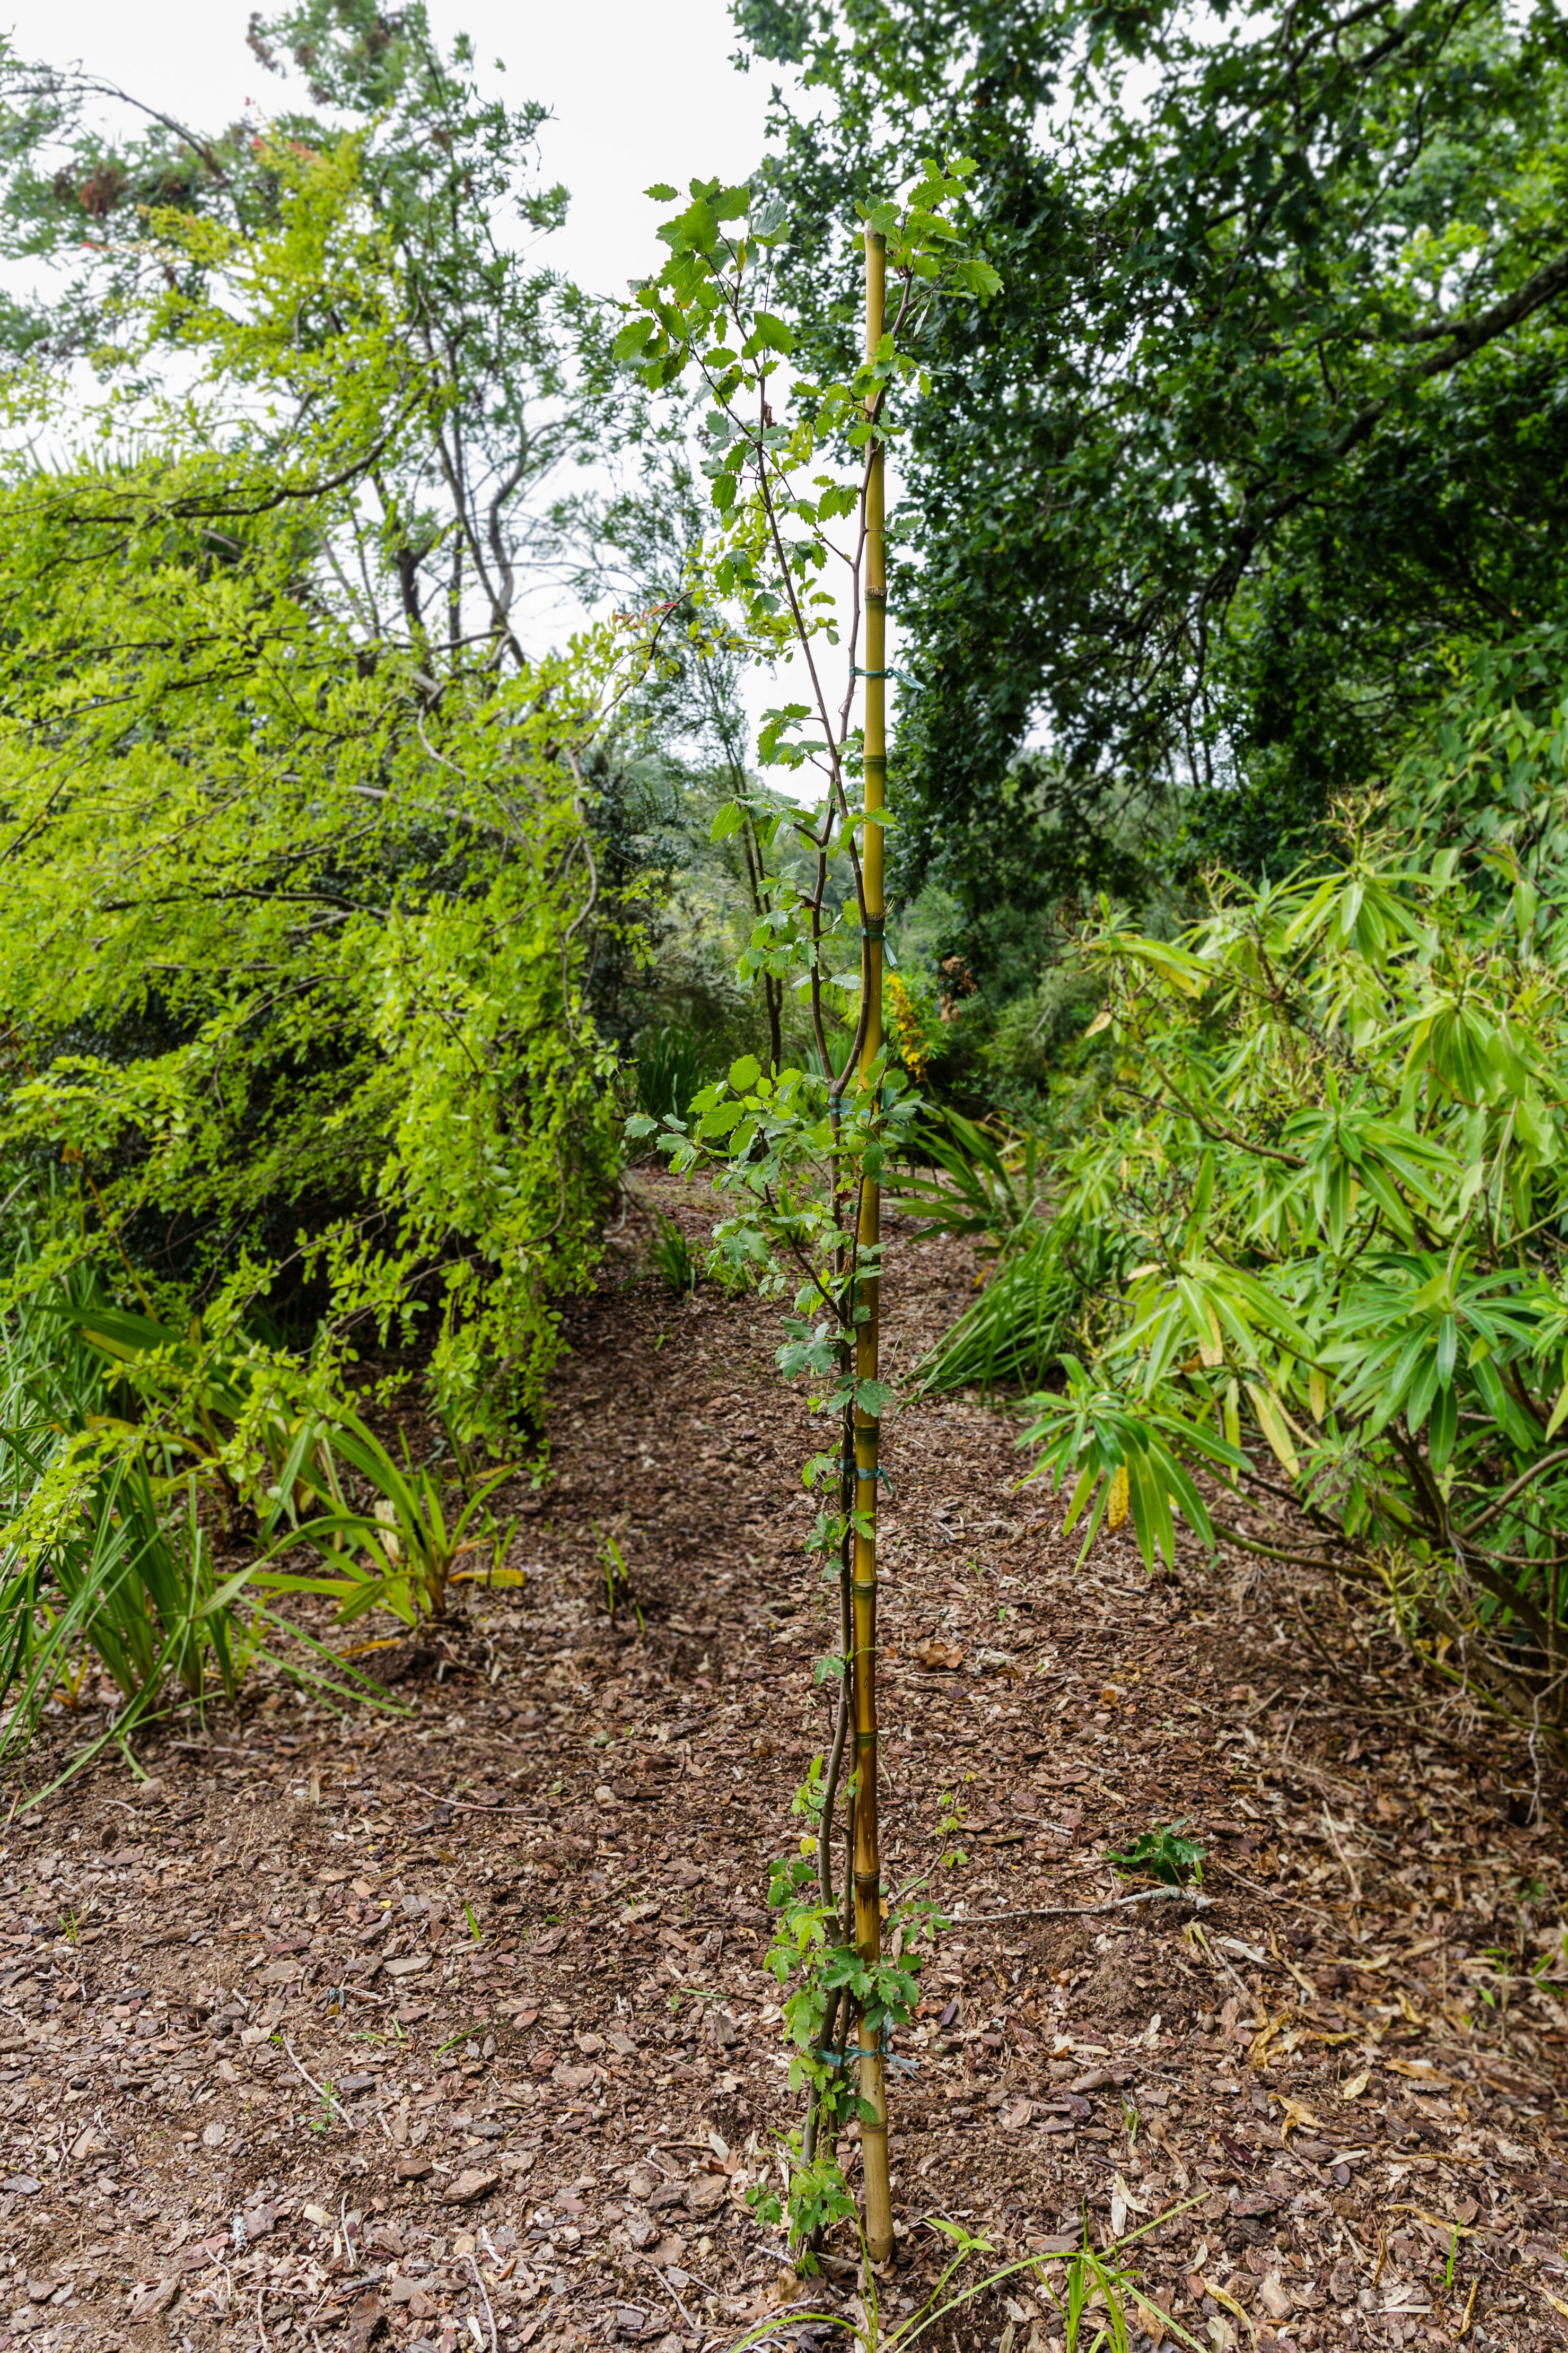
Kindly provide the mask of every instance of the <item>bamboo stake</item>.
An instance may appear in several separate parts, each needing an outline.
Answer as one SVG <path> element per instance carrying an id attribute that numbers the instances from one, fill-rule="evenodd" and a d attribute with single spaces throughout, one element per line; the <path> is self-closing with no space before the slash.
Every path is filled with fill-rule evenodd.
<path id="1" fill-rule="evenodd" d="M 876 1661 L 878 1421 L 857 1407 L 855 1418 L 856 1502 L 861 1530 L 855 1535 L 852 1583 L 855 1765 L 854 1916 L 857 1950 L 864 1962 L 875 1966 L 881 1955 L 881 1886 L 879 1831 Z M 884 473 L 881 447 L 874 440 L 869 456 L 866 500 L 865 805 L 868 813 L 883 807 L 886 764 Z M 859 2057 L 859 2095 L 872 2113 L 861 2128 L 866 2243 L 870 2261 L 886 2262 L 893 2248 L 884 2054 L 868 2045 Z M 864 1020 L 861 1080 L 867 1085 L 882 1041 L 883 838 L 880 824 L 867 821 L 862 855 L 863 902 L 862 976 Z M 879 1364 L 879 1279 L 876 1272 L 858 1289 L 865 1317 L 855 1331 L 857 1377 L 875 1381 Z M 885 241 L 880 234 L 867 232 L 867 359 L 875 360 L 884 325 Z M 868 1179 L 861 1187 L 858 1249 L 875 1251 L 879 1244 L 879 1185 Z"/>

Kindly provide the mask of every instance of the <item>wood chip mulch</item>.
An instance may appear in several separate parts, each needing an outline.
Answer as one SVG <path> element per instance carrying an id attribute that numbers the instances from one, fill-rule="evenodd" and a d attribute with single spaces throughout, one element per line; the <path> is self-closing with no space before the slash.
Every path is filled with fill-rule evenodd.
<path id="1" fill-rule="evenodd" d="M 753 1299 L 669 1293 L 633 1218 L 595 1295 L 574 1309 L 553 1405 L 550 1483 L 517 1499 L 522 1590 L 474 1595 L 448 1622 L 376 1657 L 404 1713 L 331 1715 L 262 1681 L 239 1711 L 174 1724 L 138 1747 L 146 1785 L 107 1763 L 5 1827 L 0 1866 L 0 2348 L 572 2353 L 586 2344 L 717 2349 L 771 2320 L 778 2345 L 821 2353 L 862 2291 L 851 2239 L 829 2240 L 822 2281 L 799 2284 L 743 2198 L 796 2116 L 765 1952 L 767 1865 L 796 1835 L 789 1801 L 824 1738 L 836 1604 L 805 1560 L 806 1411 L 773 1371 L 775 1318 Z M 934 2214 L 984 2233 L 994 2251 L 966 2277 L 1037 2254 L 921 2341 L 958 2352 L 1061 2353 L 1063 2251 L 1158 2222 L 1125 2252 L 1148 2303 L 1131 2309 L 1131 2341 L 1215 2348 L 1533 2347 L 1566 2342 L 1563 1775 L 1540 1746 L 1468 1720 L 1458 1698 L 1417 1678 L 1384 1627 L 1328 1590 L 1228 1556 L 1151 1583 L 1125 1531 L 1101 1535 L 1083 1568 L 1045 1489 L 1018 1487 L 1013 1422 L 973 1398 L 915 1406 L 885 1443 L 883 1713 L 889 1884 L 924 1876 L 949 1915 L 892 2086 L 899 2255 L 879 2284 L 885 2327 L 914 2311 L 941 2263 Z M 972 1294 L 973 1261 L 943 1241 L 900 1249 L 888 1288 L 890 1349 L 907 1367 Z M 1201 1900 L 1103 1906 L 1143 1887 L 1104 1860 L 1153 1824 L 1187 1819 L 1205 1854 Z M 29 1763 L 36 1787 L 103 1695 L 88 1690 Z M 643 1189 L 700 1237 L 702 1199 L 657 1176 Z M 604 1538 L 620 1545 L 632 1588 L 607 1615 Z"/>

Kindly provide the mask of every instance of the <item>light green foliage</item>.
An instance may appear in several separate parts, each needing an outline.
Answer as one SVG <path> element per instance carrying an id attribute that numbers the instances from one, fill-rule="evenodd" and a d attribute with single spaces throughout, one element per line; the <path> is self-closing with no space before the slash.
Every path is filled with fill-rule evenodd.
<path id="1" fill-rule="evenodd" d="M 766 1967 L 782 1989 L 790 1988 L 783 2003 L 786 2031 L 792 2044 L 790 2086 L 795 2091 L 810 2083 L 824 2090 L 848 2067 L 844 2052 L 824 2048 L 824 2031 L 832 2031 L 832 1997 L 847 1992 L 865 2042 L 885 2041 L 892 2026 L 906 2022 L 919 1993 L 917 1957 L 868 1966 L 853 1948 L 838 1941 L 840 1925 L 834 1908 L 820 1902 L 815 1838 L 803 1841 L 812 1852 L 774 1862 L 768 1898 L 776 1916 Z M 924 1904 L 904 1906 L 889 1929 L 906 1924 L 911 1936 L 939 1919 L 934 1906 Z M 854 2114 L 863 2105 L 850 2096 L 847 2108 Z"/>
<path id="2" fill-rule="evenodd" d="M 447 1503 L 448 1482 L 410 1461 L 405 1438 L 400 1462 L 328 1378 L 237 1330 L 204 1331 L 198 1320 L 184 1333 L 94 1299 L 72 1315 L 73 1335 L 107 1356 L 141 1413 L 136 1420 L 95 1416 L 96 1427 L 113 1430 L 127 1450 L 160 1449 L 192 1466 L 192 1474 L 254 1514 L 263 1538 L 278 1535 L 266 1557 L 312 1546 L 325 1556 L 336 1574 L 310 1577 L 255 1566 L 248 1581 L 260 1590 L 327 1592 L 337 1597 L 344 1623 L 381 1606 L 407 1624 L 443 1612 L 452 1583 L 521 1584 L 523 1574 L 502 1566 L 516 1523 L 501 1529 L 488 1508 L 489 1498 L 518 1467 L 508 1463 L 479 1477 L 460 1457 L 458 1500 Z M 458 1566 L 477 1554 L 484 1565 Z"/>
<path id="3" fill-rule="evenodd" d="M 620 1603 L 630 1598 L 640 1630 L 643 1624 L 642 1611 L 632 1595 L 632 1578 L 620 1545 L 614 1534 L 604 1531 L 595 1523 L 597 1557 L 605 1577 L 606 1613 L 613 1624 Z M 598 1736 L 595 1745 L 607 1745 L 608 1736 Z"/>
<path id="4" fill-rule="evenodd" d="M 258 1588 L 283 1592 L 318 1592 L 336 1597 L 340 1622 L 352 1622 L 374 1608 L 386 1608 L 406 1626 L 444 1613 L 451 1585 L 462 1581 L 520 1586 L 526 1573 L 502 1567 L 517 1521 L 501 1529 L 488 1508 L 489 1498 L 515 1472 L 516 1464 L 503 1464 L 448 1508 L 441 1481 L 425 1465 L 399 1461 L 360 1418 L 338 1404 L 328 1416 L 302 1418 L 262 1530 L 264 1536 L 287 1519 L 289 1531 L 272 1545 L 267 1559 L 308 1546 L 320 1552 L 331 1572 L 310 1576 L 259 1567 L 251 1576 Z M 355 1472 L 369 1496 L 369 1510 L 353 1510 L 345 1495 L 342 1465 Z M 297 1520 L 301 1492 L 326 1508 Z M 459 1561 L 484 1555 L 482 1565 L 459 1567 Z"/>
<path id="5" fill-rule="evenodd" d="M 815 702 L 770 712 L 761 737 L 763 763 L 820 771 L 826 796 L 816 809 L 786 811 L 773 797 L 728 801 L 713 821 L 716 841 L 744 835 L 764 865 L 765 904 L 746 955 L 746 969 L 793 982 L 809 997 L 818 1070 L 769 1069 L 747 1055 L 695 1096 L 682 1117 L 635 1117 L 627 1131 L 639 1141 L 658 1136 L 678 1170 L 706 1167 L 735 1208 L 715 1234 L 721 1256 L 759 1268 L 772 1291 L 797 1290 L 797 1324 L 784 1369 L 826 1377 L 825 1409 L 838 1412 L 853 1400 L 837 1374 L 842 1337 L 855 1328 L 857 1283 L 874 1269 L 857 1254 L 852 1207 L 858 1177 L 883 1174 L 890 1143 L 914 1115 L 911 1093 L 883 1056 L 857 1074 L 865 1021 L 856 1000 L 863 920 L 858 848 L 867 823 L 852 770 L 858 740 L 850 723 L 858 640 L 847 647 L 849 681 L 841 704 L 831 705 L 817 661 L 820 639 L 837 638 L 832 599 L 819 583 L 837 554 L 834 529 L 861 514 L 868 448 L 902 429 L 888 396 L 922 382 L 915 344 L 929 304 L 989 293 L 994 281 L 959 242 L 951 219 L 968 168 L 959 162 L 945 172 L 931 164 L 903 206 L 883 206 L 867 219 L 887 236 L 890 323 L 876 357 L 842 382 L 789 384 L 794 421 L 773 419 L 791 338 L 769 306 L 773 270 L 788 226 L 776 206 L 752 206 L 747 191 L 693 180 L 689 206 L 660 227 L 671 256 L 658 280 L 641 286 L 615 352 L 654 389 L 670 388 L 694 369 L 709 397 L 707 471 L 720 527 L 691 578 L 691 597 L 716 641 L 773 655 L 795 644 L 810 655 Z M 662 185 L 649 194 L 667 203 L 677 192 Z"/>
<path id="6" fill-rule="evenodd" d="M 901 423 L 879 402 L 891 386 L 928 386 L 916 345 L 931 303 L 965 296 L 989 299 L 1000 286 L 994 271 L 962 244 L 952 213 L 973 167 L 961 159 L 945 171 L 930 160 L 906 202 L 868 207 L 864 226 L 886 234 L 888 271 L 901 290 L 877 355 L 844 379 L 794 383 L 795 424 L 773 423 L 768 390 L 795 346 L 792 330 L 768 307 L 774 259 L 790 228 L 782 206 L 716 182 L 691 182 L 689 206 L 659 228 L 672 256 L 658 277 L 637 290 L 637 311 L 616 341 L 616 355 L 658 389 L 677 383 L 695 363 L 712 403 L 706 420 L 710 498 L 723 527 L 705 563 L 712 597 L 732 603 L 752 643 L 777 653 L 822 632 L 835 638 L 832 596 L 822 584 L 833 554 L 828 532 L 858 510 L 858 487 L 823 470 L 841 448 L 857 453 L 897 437 Z M 797 767 L 812 757 L 832 761 L 834 732 L 826 709 L 792 705 L 770 713 L 761 739 L 763 763 Z M 659 202 L 677 198 L 673 186 L 648 191 Z M 801 722 L 824 733 L 802 734 Z"/>
<path id="7" fill-rule="evenodd" d="M 315 1642 L 285 1626 L 251 1590 L 251 1570 L 220 1575 L 203 1507 L 204 1491 L 217 1486 L 224 1465 L 211 1448 L 213 1383 L 202 1387 L 195 1440 L 187 1444 L 155 1420 L 136 1425 L 113 1410 L 120 1364 L 93 1335 L 115 1318 L 79 1270 L 66 1289 L 39 1294 L 29 1280 L 6 1318 L 0 1406 L 0 1695 L 7 1704 L 0 1757 L 18 1759 L 30 1746 L 43 1709 L 57 1694 L 77 1706 L 95 1662 L 121 1694 L 110 1725 L 72 1756 L 61 1778 L 79 1770 L 111 1741 L 122 1748 L 137 1725 L 168 1704 L 233 1697 L 258 1663 L 286 1670 L 328 1700 L 364 1699 L 363 1682 Z"/>
<path id="8" fill-rule="evenodd" d="M 11 453 L 0 476 L 0 582 L 10 622 L 0 657 L 0 796 L 6 812 L 0 982 L 13 1030 L 0 1143 L 13 1155 L 64 1149 L 85 1166 L 104 1226 L 135 1253 L 145 1232 L 174 1237 L 173 1267 L 140 1266 L 173 1306 L 194 1282 L 226 1317 L 275 1280 L 325 1279 L 334 1345 L 430 1321 L 435 1398 L 459 1438 L 533 1416 L 557 1343 L 557 1298 L 586 1273 L 615 1152 L 605 1055 L 583 1004 L 587 955 L 603 921 L 584 761 L 620 680 L 626 640 L 608 631 L 552 659 L 525 658 L 515 627 L 524 494 L 588 428 L 572 388 L 567 293 L 496 247 L 484 213 L 516 176 L 509 147 L 532 122 L 480 101 L 463 58 L 443 68 L 414 11 L 384 57 L 355 13 L 303 10 L 285 28 L 291 44 L 316 42 L 315 78 L 359 122 L 345 132 L 291 116 L 220 154 L 195 147 L 165 201 L 110 213 L 77 308 L 91 367 L 67 379 L 43 347 L 5 385 Z M 68 90 L 55 76 L 44 111 L 68 128 Z M 158 162 L 140 148 L 114 167 L 126 185 Z M 40 193 L 11 177 L 12 229 Z M 28 452 L 65 441 L 69 453 L 46 468 Z"/>
<path id="9" fill-rule="evenodd" d="M 1405 766 L 1392 819 L 1349 816 L 1343 857 L 1257 891 L 1222 880 L 1205 920 L 1170 944 L 1121 930 L 1108 913 L 1089 944 L 1103 976 L 1118 1074 L 1102 1118 L 1065 1171 L 1064 1207 L 1075 1216 L 1117 1221 L 1137 1251 L 1111 1307 L 1092 1371 L 1068 1361 L 1067 1394 L 1035 1401 L 1039 1469 L 1072 1484 L 1069 1517 L 1130 1509 L 1146 1560 L 1171 1550 L 1172 1505 L 1206 1539 L 1209 1517 L 1182 1462 L 1205 1459 L 1247 1493 L 1286 1493 L 1301 1505 L 1300 1535 L 1271 1543 L 1239 1533 L 1220 1506 L 1214 1525 L 1285 1562 L 1321 1560 L 1368 1586 L 1447 1672 L 1470 1677 L 1509 1706 L 1561 1718 L 1568 1398 L 1568 1271 L 1562 1238 L 1568 1105 L 1568 946 L 1553 909 L 1564 797 L 1562 707 L 1537 725 L 1488 702 L 1484 681 L 1456 695 L 1451 726 Z"/>
<path id="10" fill-rule="evenodd" d="M 952 2323 L 954 2314 L 1010 2282 L 1026 2286 L 1060 2314 L 1064 2353 L 1127 2353 L 1130 2322 L 1155 2309 L 1121 2251 L 1199 2201 L 1194 2200 L 1171 2210 L 1103 2251 L 1088 2242 L 1064 2258 L 1059 2285 L 1053 2280 L 1047 2258 L 1034 2254 L 987 2270 L 959 2286 L 960 2274 L 995 2253 L 994 2242 L 938 2211 L 925 2215 L 921 2223 L 952 2250 L 935 2283 L 913 2310 L 894 2315 L 883 2308 L 877 2273 L 868 2262 L 863 2267 L 864 2294 L 858 2315 L 793 2312 L 793 2322 L 821 2322 L 844 2330 L 861 2353 L 900 2353 Z M 748 2194 L 748 2202 L 762 2221 L 776 2225 L 789 2211 L 795 2237 L 803 2241 L 832 2221 L 852 2219 L 855 2209 L 840 2171 L 829 2158 L 805 2162 L 788 2144 L 779 2151 L 778 2164 L 786 2184 L 784 2200 L 769 2187 L 766 2172 Z M 746 2353 L 776 2331 L 776 2323 L 763 2323 L 738 2338 L 732 2353 Z M 1183 2327 L 1161 2311 L 1162 2328 L 1196 2353 L 1207 2352 Z"/>

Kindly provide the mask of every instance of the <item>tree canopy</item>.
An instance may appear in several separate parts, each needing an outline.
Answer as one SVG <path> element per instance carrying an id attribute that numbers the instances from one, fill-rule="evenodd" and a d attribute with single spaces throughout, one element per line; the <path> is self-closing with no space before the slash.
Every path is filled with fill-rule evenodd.
<path id="1" fill-rule="evenodd" d="M 932 315 L 928 355 L 943 394 L 923 408 L 907 456 L 896 606 L 910 636 L 915 682 L 899 740 L 916 871 L 937 865 L 973 900 L 989 888 L 992 821 L 1006 791 L 1027 823 L 1037 901 L 1094 880 L 1128 882 L 1128 828 L 1158 796 L 1176 794 L 1160 826 L 1165 854 L 1216 849 L 1255 870 L 1279 866 L 1337 788 L 1385 767 L 1469 649 L 1558 609 L 1563 521 L 1562 156 L 1565 32 L 1554 9 L 1510 16 L 1495 0 L 1388 0 L 1276 10 L 934 5 L 934 0 L 740 0 L 735 15 L 752 54 L 804 68 L 802 101 L 774 100 L 773 174 L 793 224 L 790 310 L 809 340 L 831 290 L 829 340 L 849 334 L 853 213 L 935 151 L 960 147 L 974 157 L 973 224 L 1005 290 L 983 313 L 957 304 Z M 1037 751 L 1020 795 L 1016 765 L 1024 745 Z"/>
<path id="2" fill-rule="evenodd" d="M 209 138 L 164 121 L 111 151 L 81 127 L 92 85 L 15 65 L 7 70 L 10 250 L 58 255 L 88 214 L 96 231 L 68 298 L 13 307 L 0 558 L 8 622 L 0 655 L 0 806 L 7 885 L 0 942 L 9 1065 L 2 1131 L 13 1155 L 65 1153 L 82 1177 L 85 1221 L 143 1294 L 247 1301 L 308 1273 L 337 1334 L 433 1325 L 436 1394 L 459 1431 L 533 1409 L 555 1345 L 559 1296 L 584 1272 L 613 1162 L 605 1057 L 583 999 L 596 941 L 614 921 L 596 872 L 587 754 L 622 677 L 627 634 L 611 628 L 552 656 L 526 649 L 520 602 L 552 552 L 551 470 L 597 433 L 605 376 L 594 307 L 507 243 L 497 220 L 510 192 L 532 223 L 558 216 L 560 193 L 529 194 L 519 177 L 539 115 L 480 100 L 463 49 L 443 64 L 416 10 L 383 42 L 374 11 L 315 7 L 252 32 L 264 58 L 286 42 L 324 111 Z"/>

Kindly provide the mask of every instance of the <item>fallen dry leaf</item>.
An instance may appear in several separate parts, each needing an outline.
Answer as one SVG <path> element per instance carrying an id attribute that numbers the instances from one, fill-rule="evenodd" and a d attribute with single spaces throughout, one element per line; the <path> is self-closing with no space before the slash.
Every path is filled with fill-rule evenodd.
<path id="1" fill-rule="evenodd" d="M 1435 2088 L 1444 2089 L 1452 2088 L 1453 2079 L 1447 2077 L 1428 2063 L 1402 2061 L 1397 2059 L 1385 2059 L 1383 2063 L 1388 2071 Z"/>
<path id="2" fill-rule="evenodd" d="M 961 1645 L 933 1638 L 916 1647 L 914 1656 L 927 1670 L 957 1670 L 963 1663 L 964 1652 Z"/>
<path id="3" fill-rule="evenodd" d="M 1348 2101 L 1360 2097 L 1366 2091 L 1370 2079 L 1370 2070 L 1364 2069 L 1354 2076 L 1341 2084 L 1338 2088 L 1342 2098 Z"/>
<path id="4" fill-rule="evenodd" d="M 1202 2281 L 1203 2291 L 1214 2298 L 1216 2303 L 1237 2316 L 1250 2331 L 1254 2331 L 1254 2325 L 1241 2305 L 1222 2286 L 1205 2274 Z"/>

